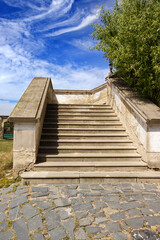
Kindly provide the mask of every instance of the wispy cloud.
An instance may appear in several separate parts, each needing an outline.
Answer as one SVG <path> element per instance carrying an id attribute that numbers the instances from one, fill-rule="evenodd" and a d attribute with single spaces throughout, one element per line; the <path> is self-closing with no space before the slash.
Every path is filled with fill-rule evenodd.
<path id="1" fill-rule="evenodd" d="M 89 15 L 85 18 L 82 21 L 78 26 L 66 28 L 50 33 L 49 33 L 44 36 L 50 37 L 62 35 L 62 34 L 76 31 L 80 30 L 88 26 L 89 26 L 89 24 L 93 23 L 98 17 L 98 15 L 96 14 L 92 14 L 94 15 Z"/>

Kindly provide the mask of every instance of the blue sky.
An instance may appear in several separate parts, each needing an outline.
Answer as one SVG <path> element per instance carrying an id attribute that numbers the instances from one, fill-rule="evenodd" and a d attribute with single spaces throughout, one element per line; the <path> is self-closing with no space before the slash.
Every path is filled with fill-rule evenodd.
<path id="1" fill-rule="evenodd" d="M 95 43 L 90 35 L 93 31 L 91 24 L 98 21 L 99 8 L 103 5 L 107 9 L 111 9 L 113 5 L 113 1 L 109 0 L 24 0 L 1 0 L 0 3 L 0 115 L 5 115 L 10 113 L 32 79 L 36 76 L 52 78 L 53 87 L 57 89 L 91 89 L 103 83 L 106 75 L 108 74 L 108 63 L 103 57 L 102 53 L 97 51 L 91 51 L 89 47 L 93 47 Z"/>

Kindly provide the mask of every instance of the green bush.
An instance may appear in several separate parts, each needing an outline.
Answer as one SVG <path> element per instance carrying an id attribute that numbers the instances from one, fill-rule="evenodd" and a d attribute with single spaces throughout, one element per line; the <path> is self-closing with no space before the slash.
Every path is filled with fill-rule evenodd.
<path id="1" fill-rule="evenodd" d="M 141 93 L 145 97 L 150 99 L 160 107 L 160 0 L 120 0 L 122 1 L 117 1 L 113 9 L 109 11 L 102 8 L 100 16 L 100 22 L 93 25 L 94 29 L 93 38 L 99 40 L 95 48 L 102 51 L 104 53 L 104 57 L 110 60 L 116 70 L 117 75 L 125 79 L 130 86 Z"/>

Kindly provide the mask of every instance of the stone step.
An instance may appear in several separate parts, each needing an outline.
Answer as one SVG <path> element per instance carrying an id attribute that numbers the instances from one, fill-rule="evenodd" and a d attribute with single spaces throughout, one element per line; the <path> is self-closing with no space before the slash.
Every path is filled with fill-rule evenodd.
<path id="1" fill-rule="evenodd" d="M 45 133 L 59 133 L 66 134 L 64 133 L 68 134 L 67 133 L 71 134 L 72 133 L 77 134 L 75 133 L 80 134 L 99 134 L 103 133 L 104 135 L 104 133 L 109 134 L 116 133 L 121 134 L 125 132 L 125 129 L 121 127 L 122 128 L 43 128 L 42 132 Z"/>
<path id="2" fill-rule="evenodd" d="M 113 108 L 109 105 L 103 104 L 104 105 L 88 104 L 56 104 L 58 105 L 54 104 L 48 104 L 47 107 L 47 109 L 70 109 L 68 108 L 75 109 L 83 109 L 81 108 L 86 109 L 90 108 L 93 109 L 101 109 L 99 108 L 106 109 L 111 109 Z"/>
<path id="3" fill-rule="evenodd" d="M 100 146 L 91 146 L 85 147 L 87 146 L 76 147 L 70 146 L 66 147 L 50 146 L 40 146 L 39 149 L 39 153 L 51 154 L 60 153 L 58 154 L 65 153 L 92 153 L 90 154 L 96 153 L 94 154 L 101 153 L 115 153 L 116 151 L 117 155 L 119 153 L 135 153 L 136 151 L 136 147 L 132 146 L 104 146 L 106 147 Z"/>
<path id="4" fill-rule="evenodd" d="M 103 118 L 99 119 L 101 118 L 84 118 L 86 119 L 82 118 L 84 119 L 80 118 L 60 118 L 62 117 L 54 118 L 51 117 L 51 118 L 46 117 L 44 121 L 44 123 L 48 122 L 65 123 L 63 122 L 68 123 L 89 123 L 87 124 L 94 123 L 113 123 L 120 122 L 118 118 L 116 117 L 112 118 L 114 117 Z"/>
<path id="5" fill-rule="evenodd" d="M 42 132 L 41 139 L 45 140 L 43 139 L 65 139 L 82 140 L 111 140 L 116 139 L 114 140 L 126 139 L 128 136 L 129 135 L 125 133 L 119 134 L 120 133 L 104 134 L 90 134 L 82 133 L 84 134 L 78 133 L 74 134 L 68 133 L 69 134 L 65 133 L 43 133 Z"/>
<path id="6" fill-rule="evenodd" d="M 105 113 L 103 114 L 108 113 L 113 113 L 115 112 L 111 109 L 92 109 L 94 108 L 90 109 L 92 108 L 88 109 L 71 109 L 65 108 L 67 109 L 47 109 L 47 114 L 62 113 L 66 114 L 65 113 L 71 114 L 69 113 L 73 114 L 77 113 L 81 114 L 82 113 L 86 114 L 90 113 L 88 114 L 93 113 L 100 113 L 98 114 Z"/>
<path id="7" fill-rule="evenodd" d="M 123 171 L 117 172 L 119 171 L 107 171 L 109 172 L 103 171 L 82 172 L 76 171 L 78 172 L 67 171 L 61 172 L 61 175 L 59 172 L 49 171 L 43 171 L 42 170 L 41 175 L 39 171 L 31 171 L 29 172 L 24 172 L 21 176 L 23 180 L 23 183 L 28 182 L 26 183 L 37 184 L 43 183 L 45 184 L 54 183 L 59 184 L 74 183 L 100 183 L 105 182 L 103 183 L 114 182 L 156 182 L 160 180 L 160 172 L 150 171 L 139 171 L 135 172 Z"/>
<path id="8" fill-rule="evenodd" d="M 74 117 L 91 117 L 89 118 L 94 117 L 99 117 L 97 118 L 102 117 L 100 118 L 105 117 L 114 117 L 118 116 L 113 112 L 107 113 L 108 112 L 104 113 L 105 112 L 101 113 L 99 113 L 95 112 L 97 113 L 87 112 L 88 113 L 82 112 L 50 112 L 52 113 L 48 112 L 46 113 L 46 117 L 54 117 L 52 118 L 58 117 L 56 118 L 61 117 L 65 117 L 65 118 L 69 117 L 69 119 L 72 115 L 72 119 Z"/>
<path id="9" fill-rule="evenodd" d="M 69 153 L 51 154 L 45 154 L 39 153 L 37 158 L 38 162 L 52 161 L 55 162 L 62 162 L 66 161 L 73 162 L 79 162 L 98 161 L 130 161 L 141 160 L 141 155 L 140 155 L 137 153 L 118 153 L 114 152 L 116 153 L 100 153 L 96 154 L 86 153 Z"/>
<path id="10" fill-rule="evenodd" d="M 130 140 L 122 140 L 124 139 L 118 140 L 83 140 L 85 139 L 80 140 L 76 140 L 70 139 L 72 140 L 59 139 L 55 140 L 53 139 L 41 139 L 40 146 L 132 146 L 133 142 Z"/>
<path id="11" fill-rule="evenodd" d="M 120 162 L 114 161 L 110 162 L 59 162 L 48 162 L 38 163 L 34 165 L 34 171 L 81 171 L 79 172 L 85 171 L 83 172 L 92 171 L 136 171 L 142 171 L 142 170 L 146 171 L 148 167 L 147 168 L 147 164 L 141 161 L 128 162 L 118 161 Z"/>
<path id="12" fill-rule="evenodd" d="M 53 122 L 45 122 L 43 126 L 45 128 L 105 128 L 112 127 L 116 128 L 120 126 L 121 126 L 123 125 L 119 122 L 115 123 L 114 122 L 110 123 L 102 123 L 104 124 L 100 123 L 61 123 L 57 122 L 59 123 Z"/>

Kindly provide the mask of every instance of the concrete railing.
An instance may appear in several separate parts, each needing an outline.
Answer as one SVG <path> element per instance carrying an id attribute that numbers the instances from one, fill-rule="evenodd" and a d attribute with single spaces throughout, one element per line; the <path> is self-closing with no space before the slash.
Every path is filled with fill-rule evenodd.
<path id="1" fill-rule="evenodd" d="M 126 86 L 125 82 L 121 79 L 107 78 L 107 103 L 111 105 L 127 130 L 131 138 L 138 149 L 138 151 L 142 156 L 144 161 L 147 162 L 148 166 L 152 168 L 160 168 L 160 108 L 158 107 L 150 101 L 145 99 L 140 98 L 136 93 Z"/>
<path id="2" fill-rule="evenodd" d="M 105 104 L 107 100 L 106 98 L 107 94 L 106 83 L 103 84 L 91 90 L 61 90 L 55 89 L 53 92 L 53 101 L 54 103 L 65 104 Z"/>
<path id="3" fill-rule="evenodd" d="M 53 90 L 51 80 L 50 78 L 45 78 L 35 77 L 31 82 L 12 112 L 10 116 L 10 121 L 14 123 L 14 132 L 13 155 L 13 167 L 15 171 L 18 171 L 27 169 L 32 168 L 34 163 L 35 163 L 38 150 L 43 123 L 44 118 L 47 104 L 48 103 L 52 102 L 52 98 Z"/>

